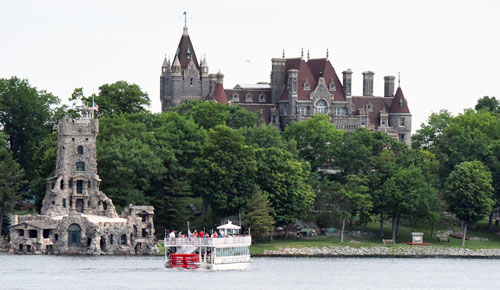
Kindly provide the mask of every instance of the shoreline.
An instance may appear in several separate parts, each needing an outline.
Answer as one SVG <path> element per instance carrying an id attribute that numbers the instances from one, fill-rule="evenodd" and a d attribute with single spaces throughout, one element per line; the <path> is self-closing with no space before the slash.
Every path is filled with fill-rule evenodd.
<path id="1" fill-rule="evenodd" d="M 365 247 L 355 248 L 348 246 L 307 247 L 301 248 L 293 248 L 287 247 L 274 250 L 265 250 L 260 254 L 253 254 L 252 257 L 312 257 L 345 258 L 461 258 L 484 259 L 500 259 L 500 249 L 479 249 L 473 250 L 465 248 L 440 247 L 428 246 L 411 246 L 404 245 L 400 246 L 387 246 Z"/>

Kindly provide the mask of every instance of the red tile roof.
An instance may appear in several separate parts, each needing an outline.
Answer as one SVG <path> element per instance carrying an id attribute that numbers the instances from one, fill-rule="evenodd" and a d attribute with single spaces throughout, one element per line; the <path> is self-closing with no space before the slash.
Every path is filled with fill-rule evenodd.
<path id="1" fill-rule="evenodd" d="M 219 83 L 217 83 L 214 90 L 214 94 L 213 97 L 216 102 L 221 103 L 227 103 L 227 100 L 228 102 L 227 96 L 223 87 L 223 84 Z"/>
<path id="2" fill-rule="evenodd" d="M 191 58 L 196 66 L 199 70 L 199 64 L 192 44 L 189 35 L 182 35 L 181 39 L 179 43 L 177 52 L 175 53 L 178 53 L 180 63 L 182 68 L 186 69 L 190 61 L 191 60 L 187 58 L 187 49 L 189 48 Z"/>
<path id="3" fill-rule="evenodd" d="M 393 99 L 392 98 L 392 103 L 390 104 L 389 111 L 391 113 L 410 113 L 407 102 L 405 98 L 401 88 L 399 86 L 398 88 Z"/>
<path id="4" fill-rule="evenodd" d="M 389 107 L 391 103 L 392 99 L 391 97 L 359 97 L 353 96 L 352 101 L 354 108 L 353 115 L 360 115 L 359 112 L 360 109 L 364 109 L 367 104 L 371 104 L 371 109 L 368 113 L 367 119 L 369 120 L 370 125 L 374 125 L 374 128 L 377 129 L 380 123 L 380 113 L 385 107 L 385 111 L 388 112 Z"/>
<path id="5" fill-rule="evenodd" d="M 248 103 L 250 102 L 246 102 L 246 95 L 248 94 L 252 95 L 252 103 L 258 103 L 262 104 L 271 103 L 271 93 L 272 93 L 270 89 L 255 90 L 235 89 L 229 89 L 225 90 L 225 92 L 227 97 L 232 100 L 232 94 L 237 93 L 239 97 L 239 102 L 242 103 Z M 259 97 L 262 93 L 265 97 L 265 102 L 260 102 Z"/>
<path id="6" fill-rule="evenodd" d="M 319 80 L 319 77 L 324 76 L 326 86 L 329 88 L 330 83 L 334 82 L 336 90 L 329 93 L 333 94 L 334 101 L 345 101 L 345 98 L 342 84 L 339 79 L 331 63 L 328 59 L 324 58 L 318 59 L 311 59 L 307 62 L 310 69 L 316 80 Z"/>

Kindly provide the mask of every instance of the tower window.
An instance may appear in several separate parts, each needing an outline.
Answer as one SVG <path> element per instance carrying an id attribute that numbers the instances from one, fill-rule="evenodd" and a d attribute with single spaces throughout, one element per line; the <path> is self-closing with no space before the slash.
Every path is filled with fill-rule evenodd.
<path id="1" fill-rule="evenodd" d="M 81 180 L 77 180 L 77 193 L 79 194 L 83 194 L 83 181 Z"/>
<path id="2" fill-rule="evenodd" d="M 83 162 L 76 162 L 76 171 L 85 171 L 85 163 Z"/>
<path id="3" fill-rule="evenodd" d="M 60 189 L 63 190 L 64 188 L 64 180 L 61 180 L 60 183 Z"/>
<path id="4" fill-rule="evenodd" d="M 193 78 L 190 78 L 190 86 L 193 86 Z"/>
<path id="5" fill-rule="evenodd" d="M 83 155 L 84 148 L 83 150 L 83 146 L 79 145 L 81 146 L 78 146 L 77 151 L 77 153 L 81 155 L 82 153 Z"/>
<path id="6" fill-rule="evenodd" d="M 399 118 L 399 126 L 401 127 L 405 127 L 405 118 Z"/>
<path id="7" fill-rule="evenodd" d="M 62 200 L 62 204 L 63 208 L 66 208 L 66 200 L 64 197 Z"/>
<path id="8" fill-rule="evenodd" d="M 88 188 L 91 188 L 91 181 L 89 179 L 88 184 Z"/>
<path id="9" fill-rule="evenodd" d="M 405 134 L 398 134 L 398 138 L 400 142 L 404 142 L 405 140 Z"/>

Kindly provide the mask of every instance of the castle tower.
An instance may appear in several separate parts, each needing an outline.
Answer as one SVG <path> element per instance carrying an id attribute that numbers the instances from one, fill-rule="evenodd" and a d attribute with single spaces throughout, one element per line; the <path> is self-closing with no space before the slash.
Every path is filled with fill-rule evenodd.
<path id="1" fill-rule="evenodd" d="M 162 67 L 162 74 L 160 78 L 160 97 L 162 105 L 162 111 L 166 111 L 168 107 L 173 107 L 191 100 L 202 99 L 207 99 L 213 91 L 215 87 L 211 85 L 208 65 L 205 57 L 199 63 L 189 35 L 186 24 L 183 28 L 183 33 L 179 42 L 175 56 L 170 69 Z"/>
<path id="2" fill-rule="evenodd" d="M 54 177 L 48 179 L 45 198 L 44 197 L 41 213 L 44 215 L 54 216 L 72 214 L 79 214 L 77 213 L 112 217 L 118 217 L 112 202 L 106 195 L 99 190 L 99 186 L 101 181 L 97 173 L 96 146 L 96 140 L 99 129 L 98 120 L 94 118 L 94 112 L 93 108 L 87 107 L 82 108 L 82 117 L 76 120 L 71 119 L 67 117 L 59 121 L 59 125 L 56 171 Z"/>

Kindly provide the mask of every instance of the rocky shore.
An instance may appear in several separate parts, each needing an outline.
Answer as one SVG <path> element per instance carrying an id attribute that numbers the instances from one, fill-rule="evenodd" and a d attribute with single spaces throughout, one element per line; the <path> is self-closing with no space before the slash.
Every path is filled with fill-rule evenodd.
<path id="1" fill-rule="evenodd" d="M 264 254 L 255 256 L 301 257 L 392 257 L 416 257 L 420 258 L 433 257 L 458 257 L 481 258 L 500 258 L 500 249 L 479 249 L 475 250 L 459 248 L 424 246 L 387 246 L 365 247 L 355 248 L 348 246 L 333 246 L 331 247 L 288 248 L 283 248 L 276 250 L 264 250 Z"/>

